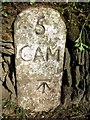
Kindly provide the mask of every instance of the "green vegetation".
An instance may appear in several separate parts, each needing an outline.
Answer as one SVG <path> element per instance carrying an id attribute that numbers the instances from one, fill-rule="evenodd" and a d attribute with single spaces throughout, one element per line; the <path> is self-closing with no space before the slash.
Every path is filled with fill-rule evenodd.
<path id="1" fill-rule="evenodd" d="M 62 112 L 64 112 L 68 109 L 66 107 L 62 107 L 60 110 Z"/>
<path id="2" fill-rule="evenodd" d="M 85 50 L 90 50 L 90 46 L 88 46 L 89 40 L 90 38 L 86 36 L 88 36 L 89 35 L 90 21 L 89 9 L 88 4 L 72 2 L 70 3 L 65 4 L 67 3 L 60 4 L 62 3 L 58 3 L 54 2 L 56 3 L 51 3 L 52 5 L 55 4 L 56 8 L 63 16 L 64 10 L 65 12 L 65 17 L 67 21 L 67 26 L 71 27 L 73 28 L 69 30 L 72 36 L 69 37 L 74 40 L 73 41 L 75 46 L 74 47 L 78 50 L 81 52 L 82 52 Z M 9 117 L 12 116 L 16 117 L 16 119 L 19 118 L 22 120 L 24 119 L 25 120 L 24 117 L 28 118 L 28 119 L 32 117 L 34 115 L 36 120 L 43 116 L 46 116 L 46 118 L 55 117 L 62 117 L 71 116 L 69 117 L 75 116 L 82 115 L 88 112 L 89 110 L 89 105 L 86 105 L 84 108 L 84 104 L 81 105 L 77 103 L 78 104 L 73 104 L 66 107 L 58 107 L 58 109 L 51 109 L 49 112 L 33 113 L 31 117 L 30 111 L 25 110 L 21 107 L 17 106 L 17 104 L 12 102 L 12 100 L 10 99 L 8 99 L 3 106 L 3 113 L 2 111 L 3 120 L 9 120 Z M 8 40 L 7 35 L 13 35 L 9 33 L 13 31 L 13 30 L 11 26 L 18 13 L 19 13 L 26 8 L 23 7 L 27 6 L 26 7 L 30 7 L 30 5 L 32 5 L 37 1 L 35 0 L 28 0 L 28 4 L 24 3 L 20 5 L 20 3 L 13 3 L 13 7 L 11 3 L 6 3 L 4 4 L 3 2 L 4 8 L 3 6 L 4 10 L 1 13 L 3 17 L 2 21 L 3 31 L 2 29 L 3 35 L 2 33 L 4 40 Z M 85 94 L 83 96 L 84 100 L 86 95 L 87 97 L 88 82 L 89 78 L 88 80 L 87 75 L 86 76 L 85 82 L 86 82 L 84 90 Z M 86 68 L 88 69 L 83 69 L 83 73 L 81 69 L 80 75 L 81 73 L 80 80 L 83 80 L 85 77 L 85 75 L 83 77 L 84 70 L 86 73 L 84 74 L 87 74 L 89 73 L 89 67 Z M 75 25 L 78 26 L 78 27 L 74 29 L 73 24 L 72 22 L 71 24 L 72 19 L 74 20 L 74 26 L 77 22 L 79 24 Z M 72 79 L 73 83 L 74 81 L 75 83 L 74 85 L 77 87 L 79 82 L 79 78 L 77 84 L 76 83 L 76 79 Z M 67 96 L 64 97 L 67 97 L 68 91 L 67 91 L 63 93 Z M 73 16 L 77 16 L 77 20 L 76 21 L 76 17 L 72 18 L 72 15 Z M 76 32 L 77 29 L 81 31 L 80 32 Z M 75 39 L 73 39 L 72 35 L 73 37 L 74 36 L 76 35 Z M 67 68 L 64 68 L 68 71 L 66 72 L 69 72 Z M 71 80 L 70 82 L 70 86 L 72 84 Z M 5 0 L 3 1 L 7 1 L 9 2 L 9 0 Z M 69 75 L 72 76 L 69 73 L 67 76 Z M 66 79 L 68 80 L 68 79 L 65 75 Z M 0 105 L 1 103 L 2 105 L 1 101 L 0 99 Z M 90 0 L 86 0 L 86 1 L 90 1 Z M 83 68 L 85 67 L 81 66 L 79 67 L 83 67 Z M 67 102 L 64 104 L 66 105 Z M 80 59 L 83 60 L 83 58 Z M 72 88 L 73 87 L 69 88 L 72 89 Z M 73 48 L 73 43 L 72 46 Z M 72 62 L 74 61 L 73 59 Z M 75 75 L 77 76 L 76 73 Z M 77 36 L 78 34 L 78 38 Z M 80 52 L 79 54 L 81 54 Z M 64 86 L 66 86 L 65 84 Z M 77 89 L 79 89 L 78 87 Z M 7 112 L 8 110 L 8 114 Z M 69 26 L 70 25 L 72 26 Z M 73 33 L 72 31 L 73 30 Z M 76 34 L 73 34 L 74 33 Z M 88 64 L 87 65 L 88 67 Z"/>
<path id="3" fill-rule="evenodd" d="M 85 23 L 82 27 L 81 31 L 79 35 L 79 36 L 75 42 L 75 47 L 79 49 L 80 53 L 81 52 L 86 49 L 90 49 L 90 46 L 89 46 L 85 44 L 84 45 L 85 40 L 87 37 L 87 32 L 85 28 Z"/>
<path id="4" fill-rule="evenodd" d="M 5 12 L 3 11 L 1 12 L 2 16 L 7 17 L 9 15 Z"/>
<path id="5" fill-rule="evenodd" d="M 21 107 L 17 107 L 14 111 L 16 115 L 18 115 L 22 120 L 24 118 L 25 114 L 25 110 Z"/>
<path id="6" fill-rule="evenodd" d="M 20 118 L 22 120 L 23 119 L 25 115 L 25 111 L 22 107 L 16 106 L 15 105 L 12 101 L 12 99 L 10 98 L 8 99 L 7 99 L 3 106 L 3 109 L 11 110 L 12 112 L 12 114 L 14 114 Z M 9 115 L 7 115 L 3 113 L 3 115 L 2 113 L 3 120 L 8 119 Z"/>
<path id="7" fill-rule="evenodd" d="M 2 0 L 3 4 L 5 2 L 10 2 L 10 0 Z"/>
<path id="8" fill-rule="evenodd" d="M 78 115 L 82 113 L 83 113 L 84 109 L 83 105 L 79 104 L 72 104 L 72 112 L 73 110 L 72 114 L 74 115 Z"/>
<path id="9" fill-rule="evenodd" d="M 3 107 L 4 110 L 6 107 L 9 108 L 13 108 L 13 104 L 11 98 L 7 99 Z"/>
<path id="10" fill-rule="evenodd" d="M 30 4 L 33 5 L 36 1 L 37 0 L 29 0 Z"/>

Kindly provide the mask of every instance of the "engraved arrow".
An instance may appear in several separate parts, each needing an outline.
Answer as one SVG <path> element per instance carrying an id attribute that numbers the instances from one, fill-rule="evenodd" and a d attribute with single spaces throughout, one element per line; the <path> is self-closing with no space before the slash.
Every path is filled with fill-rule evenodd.
<path id="1" fill-rule="evenodd" d="M 46 82 L 42 82 L 37 89 L 38 90 L 42 85 L 43 87 L 42 93 L 45 93 L 45 86 L 47 86 L 47 87 L 50 91 L 50 88 Z"/>

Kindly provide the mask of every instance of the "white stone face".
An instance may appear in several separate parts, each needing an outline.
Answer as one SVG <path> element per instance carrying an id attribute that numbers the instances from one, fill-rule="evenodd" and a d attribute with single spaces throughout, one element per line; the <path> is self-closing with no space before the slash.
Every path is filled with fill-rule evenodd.
<path id="1" fill-rule="evenodd" d="M 16 73 L 18 89 L 18 104 L 24 108 L 25 109 L 29 109 L 32 111 L 47 111 L 56 107 L 60 104 L 60 99 L 61 89 L 62 79 L 63 65 L 64 53 L 66 37 L 66 29 L 65 24 L 61 17 L 60 16 L 59 12 L 51 8 L 47 8 L 41 7 L 40 8 L 36 7 L 37 8 L 30 8 L 26 10 L 19 14 L 15 22 L 14 26 L 15 34 L 14 32 L 14 37 L 16 49 Z"/>

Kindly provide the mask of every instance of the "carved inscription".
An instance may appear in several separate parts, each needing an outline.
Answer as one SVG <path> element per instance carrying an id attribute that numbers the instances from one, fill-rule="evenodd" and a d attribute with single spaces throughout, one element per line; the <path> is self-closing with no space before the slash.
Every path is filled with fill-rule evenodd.
<path id="1" fill-rule="evenodd" d="M 45 93 L 45 85 L 50 91 L 50 89 L 49 85 L 45 82 L 42 82 L 37 89 L 37 90 L 42 86 L 43 87 L 42 90 L 43 88 L 42 93 Z"/>
<path id="2" fill-rule="evenodd" d="M 53 54 L 49 46 L 48 48 L 47 48 L 46 57 L 46 61 L 48 61 L 50 56 L 53 57 L 58 61 L 60 60 L 60 48 L 58 47 L 54 52 Z"/>
<path id="3" fill-rule="evenodd" d="M 58 11 L 48 7 L 40 6 L 38 7 L 31 7 L 22 12 L 18 15 L 16 20 L 14 24 L 14 30 L 15 50 L 16 55 L 15 58 L 16 71 L 17 87 L 18 101 L 18 105 L 24 108 L 25 109 L 31 109 L 29 110 L 33 112 L 42 111 L 48 111 L 57 107 L 60 103 L 61 88 L 62 80 L 63 62 L 65 45 L 66 37 L 66 27 L 64 22 L 61 17 L 59 12 Z"/>
<path id="4" fill-rule="evenodd" d="M 32 61 L 34 61 L 35 62 L 37 60 L 47 61 L 51 59 L 57 60 L 56 61 L 60 61 L 60 47 L 57 48 L 57 49 L 53 50 L 53 52 L 52 52 L 51 47 L 47 47 L 45 56 L 43 55 L 43 53 L 40 47 L 37 48 L 35 52 L 34 56 L 31 55 L 30 47 L 29 46 L 25 46 L 22 48 L 20 49 L 20 55 L 23 60 L 28 61 L 31 60 L 30 58 L 32 58 Z M 33 58 L 32 58 L 33 57 Z"/>
<path id="5" fill-rule="evenodd" d="M 45 93 L 45 85 L 48 89 L 49 91 L 51 89 L 48 84 L 47 82 L 51 82 L 51 79 L 41 79 L 36 81 L 41 81 L 42 83 L 38 86 L 37 90 L 41 88 L 42 86 L 42 93 Z"/>
<path id="6" fill-rule="evenodd" d="M 38 59 L 43 59 L 41 60 L 45 61 L 44 58 L 43 54 L 40 47 L 38 47 L 35 52 L 35 55 L 33 61 L 36 61 Z"/>

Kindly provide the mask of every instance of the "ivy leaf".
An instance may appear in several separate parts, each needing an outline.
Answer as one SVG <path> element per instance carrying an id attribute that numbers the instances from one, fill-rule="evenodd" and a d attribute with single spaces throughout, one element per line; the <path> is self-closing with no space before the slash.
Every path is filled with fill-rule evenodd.
<path id="1" fill-rule="evenodd" d="M 79 37 L 75 42 L 75 43 L 79 43 L 80 41 Z"/>
<path id="2" fill-rule="evenodd" d="M 89 46 L 86 45 L 82 43 L 83 47 L 89 49 Z"/>
<path id="3" fill-rule="evenodd" d="M 85 50 L 82 44 L 82 42 L 79 48 L 78 48 L 80 51 L 81 53 L 84 49 Z"/>
<path id="4" fill-rule="evenodd" d="M 75 47 L 79 47 L 80 45 L 81 44 L 77 43 L 76 42 Z"/>
<path id="5" fill-rule="evenodd" d="M 87 38 L 87 30 L 85 28 L 85 22 L 84 25 L 83 25 L 80 33 L 78 38 L 76 39 L 75 43 L 75 47 L 77 47 L 81 52 L 86 49 L 89 49 L 90 51 L 90 46 L 88 46 L 85 44 L 84 44 Z"/>

